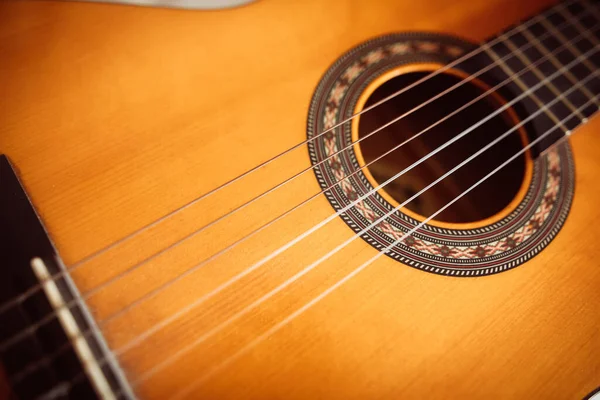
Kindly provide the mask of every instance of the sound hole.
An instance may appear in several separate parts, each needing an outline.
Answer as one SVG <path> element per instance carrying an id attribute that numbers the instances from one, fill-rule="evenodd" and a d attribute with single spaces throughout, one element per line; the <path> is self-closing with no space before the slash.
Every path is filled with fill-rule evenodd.
<path id="1" fill-rule="evenodd" d="M 448 73 L 442 73 L 362 115 L 358 124 L 358 136 L 363 139 L 359 144 L 359 153 L 367 164 L 479 96 L 489 88 L 482 83 L 474 80 L 462 85 L 379 132 L 368 137 L 369 133 L 414 108 L 461 81 L 463 77 Z M 398 204 L 402 203 L 513 127 L 517 122 L 513 114 L 503 111 L 463 137 L 385 186 L 383 190 Z M 504 105 L 500 98 L 488 95 L 367 167 L 375 185 L 381 184 L 489 116 Z M 521 155 L 437 216 L 434 220 L 452 223 L 468 223 L 502 217 L 513 200 L 520 193 L 526 173 L 526 156 Z M 428 217 L 468 189 L 479 180 L 524 148 L 520 130 L 515 129 L 511 134 L 431 188 L 406 205 L 417 219 Z M 376 88 L 366 101 L 364 109 L 429 74 L 429 71 L 406 73 L 391 79 Z"/>

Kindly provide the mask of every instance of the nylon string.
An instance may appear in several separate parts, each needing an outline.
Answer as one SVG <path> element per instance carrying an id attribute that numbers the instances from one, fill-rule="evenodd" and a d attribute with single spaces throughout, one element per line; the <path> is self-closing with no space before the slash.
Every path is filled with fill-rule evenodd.
<path id="1" fill-rule="evenodd" d="M 423 225 L 452 204 L 497 171 L 502 168 L 520 154 L 522 153 L 546 136 L 552 131 L 558 127 L 556 126 L 543 135 L 539 137 L 506 162 L 485 177 L 466 191 L 460 195 L 416 227 L 402 237 L 406 237 Z M 516 129 L 519 127 L 516 126 L 476 153 L 468 159 L 464 161 L 458 166 L 441 177 L 431 185 L 424 189 L 415 196 L 417 196 L 446 177 L 457 169 L 464 165 L 490 147 L 501 140 Z M 587 56 L 596 52 L 596 49 L 592 49 L 551 75 L 537 85 L 529 89 L 526 93 L 535 91 L 540 85 L 554 78 L 557 74 L 569 69 L 574 63 L 579 62 L 581 58 Z M 579 87 L 588 80 L 597 74 L 595 71 L 585 79 L 569 89 L 560 96 L 556 98 L 551 102 L 543 107 L 531 116 L 528 118 L 530 119 L 537 114 L 545 110 L 565 95 Z M 188 350 L 176 353 L 173 357 L 168 358 L 151 370 L 153 375 L 158 370 L 164 368 L 165 364 L 173 362 L 174 357 L 180 357 Z M 347 241 L 332 251 L 310 266 L 310 270 L 315 267 L 327 258 L 334 254 L 346 245 L 349 242 Z M 124 348 L 130 348 L 130 345 L 126 345 L 115 351 L 115 356 L 117 356 L 125 351 Z M 374 261 L 396 244 L 392 244 L 385 250 L 372 259 Z M 274 295 L 271 292 L 259 299 L 261 303 L 265 301 L 265 297 Z M 290 283 L 296 280 L 303 275 L 296 274 L 300 276 L 290 278 Z M 363 232 L 361 232 L 349 240 L 353 240 L 360 236 Z M 134 386 L 143 381 L 141 377 L 140 380 L 133 382 Z M 572 113 L 562 121 L 565 121 L 573 117 Z M 223 328 L 217 327 L 210 332 L 215 332 Z M 377 223 L 374 223 L 367 229 L 371 229 Z M 281 291 L 281 286 L 273 290 Z M 367 263 L 363 264 L 365 268 L 371 261 Z M 467 130 L 460 135 L 468 134 Z M 394 211 L 395 211 L 403 205 L 399 205 Z M 399 242 L 403 239 L 400 239 L 395 242 Z M 414 200 L 412 198 L 406 202 Z M 189 346 L 186 348 L 191 348 L 194 346 Z M 586 104 L 590 103 L 590 99 Z M 521 125 L 526 122 L 524 120 Z M 146 377 L 148 373 L 143 376 Z M 368 195 L 364 196 L 368 198 Z M 387 215 L 381 218 L 387 217 Z M 223 327 L 223 324 L 219 325 Z M 378 224 L 380 221 L 377 221 Z M 259 303 L 255 305 L 261 304 Z M 248 307 L 254 306 L 252 305 Z"/>
<path id="2" fill-rule="evenodd" d="M 112 320 L 146 299 L 155 295 L 169 286 L 234 248 L 234 247 L 278 221 L 326 191 L 331 189 L 358 172 L 381 159 L 402 146 L 467 108 L 474 103 L 508 83 L 512 82 L 521 75 L 545 60 L 554 53 L 550 53 L 483 93 L 451 113 L 386 152 L 343 179 L 323 190 L 318 192 L 294 207 L 245 236 L 192 267 L 180 275 L 164 283 L 148 293 L 137 299 L 117 312 L 99 322 L 101 327 Z M 53 311 L 37 322 L 0 344 L 0 352 L 4 350 L 33 332 L 41 326 L 53 319 L 58 311 Z M 100 290 L 121 278 L 132 271 L 135 267 L 139 267 L 150 260 L 145 260 L 115 277 L 80 295 L 76 295 L 74 299 L 67 303 L 66 308 L 78 305 L 79 301 L 84 301 Z M 431 153 L 400 173 L 399 176 L 416 166 L 443 149 L 443 147 Z M 236 277 L 236 281 L 251 272 L 257 268 L 250 268 L 241 275 Z M 564 44 L 554 50 L 555 54 L 569 44 Z M 339 211 L 323 223 L 327 222 L 343 212 Z M 582 39 L 581 34 L 576 37 L 575 43 Z M 84 337 L 93 332 L 84 332 Z M 542 41 L 543 35 L 537 39 Z M 493 66 L 499 65 L 497 61 Z M 390 182 L 384 182 L 383 186 Z M 359 198 L 354 204 L 361 200 Z M 532 43 L 527 46 L 536 44 Z M 452 143 L 447 143 L 446 146 Z"/>
<path id="3" fill-rule="evenodd" d="M 196 198 L 167 214 L 124 237 L 96 251 L 77 262 L 67 267 L 67 271 L 61 271 L 50 278 L 54 280 L 61 278 L 69 271 L 73 271 L 110 250 L 159 224 L 167 219 L 176 215 L 200 201 L 214 194 L 255 171 L 262 168 L 300 146 L 310 142 L 371 110 L 449 69 L 469 59 L 482 52 L 483 48 L 480 47 L 464 55 L 441 68 L 425 76 L 417 81 L 379 101 L 333 126 L 302 142 L 262 163 L 216 188 Z M 20 295 L 0 306 L 0 314 L 23 301 L 41 289 L 42 285 L 36 285 Z M 255 201 L 299 176 L 318 165 L 313 165 L 263 193 L 245 203 L 239 207 L 244 207 L 251 202 Z M 540 19 L 550 12 L 556 13 L 556 6 L 532 18 L 521 26 L 526 27 Z M 504 34 L 510 37 L 518 32 L 518 28 L 514 28 Z M 170 249 L 181 241 L 178 241 L 161 250 L 159 254 Z M 500 41 L 500 36 L 487 43 L 492 45 Z M 218 220 L 230 215 L 230 211 L 218 219 Z M 576 0 L 569 0 L 564 4 L 569 4 Z M 579 15 L 588 14 L 587 10 Z M 416 110 L 410 110 L 407 114 Z M 217 222 L 213 221 L 209 225 Z"/>
<path id="4" fill-rule="evenodd" d="M 177 241 L 127 268 L 111 278 L 82 294 L 78 293 L 72 301 L 68 303 L 68 307 L 76 305 L 78 301 L 85 300 L 105 287 L 117 281 L 135 270 L 207 229 L 277 189 L 290 182 L 295 178 L 316 167 L 338 154 L 350 148 L 355 144 L 373 135 L 426 105 L 448 93 L 494 67 L 498 66 L 500 62 L 505 61 L 516 54 L 511 53 L 464 79 L 420 105 L 397 117 L 359 139 L 325 158 L 318 163 L 301 171 L 285 181 L 219 217 L 206 225 L 194 231 Z M 291 213 L 326 191 L 334 187 L 346 179 L 384 157 L 393 151 L 411 141 L 435 126 L 434 125 L 416 134 L 393 149 L 355 171 L 349 176 L 316 193 L 284 213 L 264 224 L 203 262 L 206 263 L 258 233 Z M 38 284 L 0 307 L 0 314 L 30 297 L 42 289 L 42 284 Z M 54 275 L 50 279 L 55 280 L 59 279 L 91 259 L 87 259 Z M 26 332 L 31 333 L 38 327 L 49 321 L 52 316 L 50 315 L 43 318 L 43 322 L 39 322 L 27 328 Z M 549 31 L 537 38 L 538 42 L 551 35 Z M 459 109 L 439 121 L 440 123 L 463 109 Z M 560 30 L 570 22 L 566 20 L 556 28 Z M 0 351 L 6 347 L 8 341 L 14 340 L 8 338 L 0 347 Z M 524 45 L 520 50 L 526 50 L 537 42 Z M 529 23 L 542 17 L 540 15 L 533 18 Z M 587 9 L 578 15 L 581 16 L 588 13 Z M 550 54 L 537 62 L 545 60 Z M 184 275 L 191 273 L 189 269 Z M 393 93 L 389 98 L 396 97 Z M 192 270 L 197 269 L 198 264 Z"/>

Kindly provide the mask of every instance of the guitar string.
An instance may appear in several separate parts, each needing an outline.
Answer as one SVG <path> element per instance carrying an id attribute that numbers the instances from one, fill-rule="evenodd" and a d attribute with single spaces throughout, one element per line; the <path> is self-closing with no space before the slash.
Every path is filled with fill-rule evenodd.
<path id="1" fill-rule="evenodd" d="M 258 336 L 249 343 L 217 365 L 210 370 L 199 379 L 194 381 L 191 385 L 176 394 L 176 398 L 186 394 L 197 386 L 203 383 L 235 361 L 242 356 L 310 308 L 360 272 L 373 262 L 407 237 L 411 235 L 425 224 L 484 181 L 542 140 L 559 127 L 558 123 L 554 127 L 548 130 L 530 143 L 498 167 L 450 202 L 422 222 L 420 223 L 375 256 L 351 272 L 317 296 L 278 323 L 273 326 L 262 334 Z M 135 388 L 158 372 L 166 367 L 166 363 L 171 363 L 175 360 L 170 357 L 131 382 L 131 386 Z M 69 383 L 69 388 L 85 377 L 85 373 L 81 373 Z M 581 106 L 578 110 L 583 110 L 598 98 L 594 97 Z M 546 152 L 569 137 L 564 136 L 543 152 Z M 574 117 L 576 113 L 572 113 L 559 122 L 565 122 Z M 114 395 L 118 398 L 122 396 L 123 392 L 118 392 Z M 584 81 L 592 77 L 595 73 L 589 75 Z M 104 363 L 108 360 L 105 359 L 100 361 Z"/>
<path id="2" fill-rule="evenodd" d="M 446 65 L 445 69 L 437 70 L 408 86 L 395 92 L 370 106 L 348 117 L 337 124 L 321 132 L 313 137 L 303 141 L 278 154 L 214 189 L 185 204 L 180 208 L 186 208 L 194 203 L 215 193 L 220 190 L 270 163 L 293 150 L 302 146 L 333 130 L 342 126 L 357 117 L 374 109 L 390 100 L 430 79 L 439 74 L 471 58 L 482 51 L 478 48 L 466 54 Z M 95 257 L 97 252 L 105 250 L 100 249 L 75 264 L 79 264 L 86 261 L 91 257 Z M 534 18 L 540 17 L 548 13 L 553 13 L 557 12 L 554 6 Z M 179 211 L 179 208 L 165 215 L 161 219 Z M 492 45 L 496 44 L 499 38 L 495 38 L 488 44 Z M 533 21 L 529 20 L 524 23 L 525 27 L 529 26 Z M 564 5 L 568 5 L 577 0 L 567 0 Z M 143 227 L 132 233 L 138 235 L 142 229 L 147 229 Z M 510 32 L 510 37 L 515 33 L 513 28 Z M 129 235 L 122 239 L 127 239 Z M 111 246 L 117 243 L 115 241 Z"/>
<path id="3" fill-rule="evenodd" d="M 527 71 L 561 50 L 569 44 L 565 43 L 553 51 L 555 52 L 546 55 L 515 74 L 496 85 L 461 107 L 413 136 L 406 141 L 394 147 L 351 174 L 347 177 L 337 182 L 326 189 L 313 195 L 312 197 L 254 231 L 209 257 L 183 273 L 152 290 L 117 312 L 106 318 L 97 322 L 102 326 L 148 298 L 153 296 L 204 265 L 230 250 L 237 245 L 253 235 L 266 228 L 277 220 L 282 218 L 309 201 L 342 182 L 359 171 L 389 154 L 407 142 L 425 133 L 454 115 L 488 95 L 496 91 L 507 83 L 511 82 Z M 41 320 L 18 333 L 0 344 L 0 351 L 3 351 L 34 332 L 36 329 L 52 320 L 57 311 L 53 311 Z M 65 305 L 65 308 L 69 309 L 92 295 L 108 284 L 106 283 L 81 295 L 76 297 Z M 249 269 L 243 273 L 236 277 L 236 281 L 253 271 Z M 582 38 L 582 33 L 573 39 L 573 43 L 579 42 Z M 94 332 L 87 331 L 82 335 L 85 337 Z M 538 40 L 542 40 L 543 34 Z M 65 346 L 65 351 L 68 347 L 69 346 Z M 227 282 L 231 284 L 235 282 Z M 61 352 L 60 348 L 57 352 Z"/>
<path id="4" fill-rule="evenodd" d="M 67 267 L 67 271 L 73 271 L 130 239 L 156 226 L 167 219 L 181 212 L 195 204 L 267 165 L 297 148 L 316 139 L 388 101 L 451 68 L 479 54 L 483 49 L 480 47 L 464 55 L 441 68 L 436 70 L 406 87 L 401 89 L 333 126 L 271 158 L 236 177 L 166 214 L 154 221 L 140 228 L 120 239 L 86 256 L 77 262 Z M 41 289 L 41 285 L 36 285 L 20 295 L 8 301 L 0 306 L 0 315 L 13 306 L 22 302 Z M 555 6 L 523 23 L 523 27 L 527 27 L 547 14 L 557 13 L 557 7 Z M 515 27 L 504 34 L 510 37 L 519 31 Z M 58 279 L 64 275 L 66 271 L 61 271 L 50 278 L 54 280 Z M 273 190 L 298 176 L 294 176 L 270 189 Z M 502 39 L 498 37 L 487 43 L 491 45 L 495 44 Z M 576 0 L 569 0 L 565 4 L 570 4 Z M 316 167 L 312 165 L 309 169 Z"/>
<path id="5" fill-rule="evenodd" d="M 408 199 L 373 222 L 368 226 L 305 268 L 288 279 L 284 282 L 255 301 L 191 343 L 164 359 L 151 369 L 152 373 L 142 375 L 139 379 L 149 378 L 165 366 L 175 361 L 202 342 L 213 336 L 280 292 L 351 243 L 381 223 L 387 218 L 459 169 L 483 153 L 544 111 L 548 110 L 551 106 L 575 90 L 597 74 L 597 72 L 592 72 L 587 78 L 570 87 L 569 89 L 541 108 L 472 155 Z M 121 347 L 115 351 L 115 355 L 123 353 L 141 342 L 133 341 L 133 346 L 129 344 Z M 519 154 L 530 148 L 532 143 L 522 149 Z M 575 113 L 571 113 L 566 119 L 567 120 L 573 117 Z M 539 140 L 530 142 L 538 144 Z M 594 49 L 595 53 L 600 49 Z M 553 78 L 548 77 L 548 81 Z"/>
<path id="6" fill-rule="evenodd" d="M 412 229 L 383 250 L 348 274 L 317 296 L 288 316 L 254 339 L 232 355 L 211 369 L 199 379 L 194 380 L 186 387 L 175 393 L 171 399 L 178 399 L 189 394 L 206 382 L 215 375 L 227 367 L 295 319 L 301 315 L 341 286 L 357 275 L 382 256 L 388 252 L 396 245 L 400 243 L 409 236 L 461 198 L 508 164 L 530 147 L 526 147 L 461 194 Z M 564 142 L 570 135 L 565 135 L 551 146 L 552 147 Z M 597 97 L 588 101 L 579 111 L 591 104 Z M 568 117 L 562 120 L 562 123 L 576 115 L 572 114 Z M 551 129 L 548 134 L 558 128 L 558 124 Z M 529 146 L 536 143 L 540 138 L 531 142 Z M 143 382 L 138 382 L 134 387 Z"/>
<path id="7" fill-rule="evenodd" d="M 503 86 L 550 57 L 552 54 L 547 55 L 526 67 L 515 75 L 506 79 L 502 82 L 483 93 L 451 113 L 379 156 L 367 164 L 361 167 L 346 177 L 317 193 L 275 218 L 264 224 L 247 235 L 236 241 L 187 270 L 183 273 L 152 290 L 109 317 L 103 321 L 107 321 L 115 318 L 145 299 L 154 295 L 159 292 L 165 287 L 182 279 L 211 261 L 215 259 L 256 234 L 262 231 L 320 195 L 326 191 L 338 185 L 343 181 L 348 179 L 360 171 L 388 155 L 410 141 L 416 138 L 485 97 L 489 94 L 493 93 Z M 0 346 L 0 352 L 11 346 L 34 332 L 41 326 L 51 321 L 58 311 L 54 311 L 45 316 L 39 321 L 4 341 Z M 130 268 L 122 273 L 90 290 L 77 296 L 64 306 L 68 309 L 87 299 L 99 291 L 127 274 L 127 272 L 134 269 L 143 263 L 138 263 L 134 267 Z M 554 51 L 559 51 L 566 45 L 562 45 Z M 578 38 L 574 43 L 579 42 Z M 542 41 L 542 36 L 538 39 Z M 534 45 L 533 41 L 530 45 Z"/>
<path id="8" fill-rule="evenodd" d="M 208 224 L 194 231 L 163 249 L 132 265 L 111 278 L 82 294 L 78 294 L 66 307 L 74 306 L 78 300 L 86 299 L 107 286 L 117 281 L 138 268 L 204 231 L 236 212 L 267 195 L 290 180 L 288 180 L 216 219 Z M 314 168 L 335 156 L 347 150 L 357 143 L 377 133 L 415 111 L 459 87 L 478 76 L 499 65 L 499 63 L 505 61 L 516 54 L 512 53 L 480 70 L 430 99 L 369 133 L 363 137 L 330 155 L 316 164 L 296 174 L 292 179 Z M 340 181 L 314 194 L 289 210 L 264 224 L 227 247 L 233 247 L 278 221 L 341 182 Z M 43 287 L 40 283 L 0 307 L 0 314 L 23 301 L 39 291 Z M 59 280 L 74 269 L 68 269 L 49 277 L 53 280 Z M 425 132 L 420 132 L 396 147 L 398 148 L 413 140 Z M 537 38 L 537 43 L 551 35 L 550 31 Z M 519 49 L 523 51 L 536 44 L 532 41 Z M 566 21 L 555 27 L 560 31 L 570 22 Z M 218 254 L 214 254 L 211 259 L 203 260 L 203 264 L 212 260 Z M 576 16 L 580 17 L 590 12 L 586 10 Z M 42 324 L 47 323 L 52 316 L 47 316 Z M 377 159 L 360 168 L 365 168 L 378 160 Z M 0 350 L 7 346 L 3 342 L 0 346 Z M 31 327 L 27 329 L 32 332 L 35 328 Z M 541 17 L 536 15 L 532 20 Z M 191 269 L 199 268 L 198 264 Z M 452 114 L 445 117 L 450 118 Z M 355 171 L 352 175 L 359 172 Z"/>
<path id="9" fill-rule="evenodd" d="M 477 154 L 472 156 L 467 160 L 463 161 L 460 166 L 454 168 L 454 170 L 450 171 L 444 176 L 440 178 L 435 182 L 431 185 L 413 197 L 418 196 L 424 191 L 430 188 L 433 184 L 437 183 L 459 168 L 493 145 L 494 144 L 501 140 L 520 126 L 527 122 L 523 121 L 519 126 L 514 127 L 503 135 L 504 136 L 498 138 L 492 143 L 487 145 L 484 149 L 480 150 Z M 594 72 L 588 76 L 588 77 L 566 91 L 558 97 L 548 104 L 544 106 L 529 118 L 531 118 L 545 110 L 561 98 L 562 98 L 569 93 L 579 87 L 592 77 L 596 75 L 596 72 Z M 347 244 L 349 241 L 344 244 L 339 246 L 327 255 L 323 257 L 319 260 L 315 262 L 313 268 L 317 266 L 321 262 L 328 258 L 333 254 L 334 254 Z M 112 358 L 121 354 L 125 351 L 123 348 L 129 346 L 127 345 L 118 349 L 114 352 L 115 356 L 109 354 L 109 356 L 99 362 L 105 363 L 108 358 Z M 563 70 L 569 69 L 572 63 L 579 62 L 580 56 L 577 59 L 562 68 L 553 75 L 555 75 Z M 170 357 L 159 364 L 159 365 L 163 365 L 167 362 L 173 362 L 175 355 L 172 357 Z M 246 308 L 245 310 L 248 310 L 265 301 L 259 299 L 260 303 L 256 304 L 254 303 Z M 289 282 L 288 285 L 303 275 L 296 274 L 290 282 L 288 279 Z M 215 328 L 210 332 L 215 332 L 219 330 L 223 327 L 225 323 L 223 323 L 216 328 Z M 532 142 L 531 144 L 520 152 L 523 152 L 529 148 L 538 141 L 542 139 L 538 138 L 537 141 Z M 596 52 L 596 49 L 592 49 L 581 56 L 587 56 L 591 51 Z M 361 232 L 353 237 L 350 241 L 354 240 L 362 234 Z M 271 297 L 274 293 L 271 292 L 261 298 L 263 299 L 267 296 Z M 381 221 L 377 221 L 371 225 L 373 226 L 365 229 L 370 229 Z M 565 121 L 573 117 L 573 113 L 566 118 L 562 121 Z M 552 80 L 554 78 L 550 76 L 542 82 Z M 191 348 L 197 344 L 196 342 L 191 346 L 186 346 L 186 348 Z M 180 357 L 183 353 L 179 352 L 175 356 Z M 282 290 L 281 285 L 276 290 L 278 292 Z M 532 88 L 528 91 L 531 93 L 536 89 Z M 396 210 L 403 206 L 399 205 Z M 410 199 L 406 202 L 412 201 L 414 199 Z M 387 217 L 387 215 L 381 218 L 383 219 Z M 392 214 L 394 210 L 388 214 Z M 556 129 L 556 125 L 553 129 Z M 209 334 L 202 336 L 204 337 Z M 588 101 L 586 105 L 590 102 Z"/>

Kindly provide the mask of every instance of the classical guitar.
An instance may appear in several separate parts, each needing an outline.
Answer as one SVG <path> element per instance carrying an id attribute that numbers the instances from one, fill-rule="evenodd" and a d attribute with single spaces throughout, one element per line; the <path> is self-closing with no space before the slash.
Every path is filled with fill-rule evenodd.
<path id="1" fill-rule="evenodd" d="M 0 113 L 0 243 L 0 398 L 19 399 L 241 399 L 398 399 L 415 398 L 581 399 L 593 397 L 600 384 L 600 141 L 596 113 L 600 105 L 600 3 L 591 0 L 543 1 L 285 1 L 263 0 L 224 10 L 195 10 L 65 1 L 9 1 L 0 3 L 0 85 L 4 103 Z"/>

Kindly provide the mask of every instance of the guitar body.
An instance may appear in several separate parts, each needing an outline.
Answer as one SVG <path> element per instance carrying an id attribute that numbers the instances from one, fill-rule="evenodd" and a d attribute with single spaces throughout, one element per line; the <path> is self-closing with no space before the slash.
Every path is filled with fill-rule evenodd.
<path id="1" fill-rule="evenodd" d="M 448 33 L 475 43 L 551 5 L 544 1 L 324 1 L 281 2 L 266 0 L 226 11 L 189 11 L 71 2 L 8 2 L 0 5 L 0 85 L 4 101 L 0 114 L 0 151 L 9 157 L 66 265 L 78 265 L 70 274 L 85 299 L 111 350 L 129 346 L 117 359 L 139 398 L 167 398 L 199 381 L 185 396 L 210 399 L 401 398 L 533 398 L 581 399 L 600 385 L 600 273 L 599 148 L 600 120 L 592 120 L 569 139 L 575 166 L 575 191 L 568 217 L 550 244 L 516 269 L 486 276 L 463 278 L 434 274 L 407 266 L 390 257 L 381 257 L 285 325 L 269 331 L 379 252 L 362 239 L 353 242 L 255 307 L 247 307 L 355 234 L 340 217 L 220 291 L 222 285 L 334 212 L 326 196 L 319 196 L 290 215 L 158 291 L 153 292 L 321 189 L 312 171 L 133 269 L 129 269 L 312 164 L 305 145 L 166 220 L 90 260 L 85 258 L 306 139 L 310 100 L 323 74 L 343 53 L 367 40 L 393 32 L 420 31 Z M 200 298 L 207 300 L 138 342 L 138 337 Z M 168 357 L 178 357 L 163 369 L 152 370 Z M 266 334 L 265 339 L 244 351 L 245 346 Z"/>

